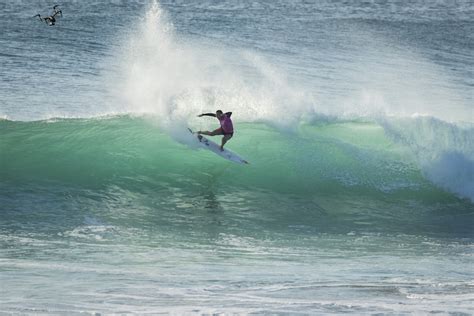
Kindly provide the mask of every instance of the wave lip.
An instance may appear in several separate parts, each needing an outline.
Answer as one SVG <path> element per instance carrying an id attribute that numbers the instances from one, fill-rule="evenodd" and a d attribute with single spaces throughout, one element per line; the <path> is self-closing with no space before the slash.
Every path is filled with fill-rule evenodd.
<path id="1" fill-rule="evenodd" d="M 385 118 L 379 122 L 383 127 L 387 136 L 395 142 L 409 148 L 415 155 L 424 176 L 436 185 L 463 198 L 467 198 L 474 202 L 474 127 L 470 124 L 458 124 L 445 122 L 432 117 L 414 117 L 410 118 L 403 118 L 391 119 Z"/>
<path id="2" fill-rule="evenodd" d="M 463 153 L 455 151 L 442 152 L 436 159 L 422 167 L 427 178 L 441 187 L 447 190 L 455 193 L 463 197 L 467 197 L 474 202 L 474 161 L 467 158 Z"/>

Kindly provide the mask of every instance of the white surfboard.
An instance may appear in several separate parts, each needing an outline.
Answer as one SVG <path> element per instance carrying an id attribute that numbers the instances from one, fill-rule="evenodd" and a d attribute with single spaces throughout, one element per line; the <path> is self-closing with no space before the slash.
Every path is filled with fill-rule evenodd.
<path id="1" fill-rule="evenodd" d="M 226 148 L 225 147 L 223 151 L 222 152 L 219 145 L 203 136 L 196 133 L 189 129 L 190 132 L 195 136 L 201 147 L 207 149 L 228 160 L 241 164 L 249 164 L 248 162 Z"/>

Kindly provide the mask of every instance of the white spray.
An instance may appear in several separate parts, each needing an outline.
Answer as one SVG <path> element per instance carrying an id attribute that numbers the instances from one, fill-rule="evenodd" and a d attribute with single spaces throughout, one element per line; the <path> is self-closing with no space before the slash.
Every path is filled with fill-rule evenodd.
<path id="1" fill-rule="evenodd" d="M 205 112 L 212 112 L 218 109 L 234 112 L 234 120 L 249 122 L 261 121 L 281 127 L 291 127 L 296 125 L 304 114 L 314 107 L 314 101 L 311 95 L 289 83 L 284 73 L 256 54 L 249 51 L 217 47 L 206 47 L 191 40 L 181 40 L 176 36 L 174 27 L 157 2 L 153 2 L 144 19 L 130 39 L 122 58 L 122 82 L 120 87 L 121 102 L 125 107 L 124 111 L 134 113 L 150 113 L 159 118 L 162 128 L 168 124 L 179 125 L 203 125 L 202 121 L 195 119 L 196 115 Z"/>

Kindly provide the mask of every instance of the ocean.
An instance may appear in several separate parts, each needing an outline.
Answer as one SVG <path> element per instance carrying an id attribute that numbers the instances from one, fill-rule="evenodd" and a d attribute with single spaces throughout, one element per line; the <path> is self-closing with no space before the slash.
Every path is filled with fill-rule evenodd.
<path id="1" fill-rule="evenodd" d="M 0 314 L 45 315 L 171 314 L 202 315 L 324 315 L 328 314 L 387 315 L 435 314 L 472 315 L 474 311 L 474 6 L 470 0 L 436 1 L 361 0 L 315 1 L 218 1 L 72 0 L 59 3 L 63 16 L 51 27 L 33 15 L 51 15 L 53 1 L 0 1 Z M 236 134 L 225 146 L 251 163 L 238 165 L 200 148 L 187 130 L 213 130 L 219 126 L 216 119 L 197 115 L 218 110 L 231 111 Z"/>

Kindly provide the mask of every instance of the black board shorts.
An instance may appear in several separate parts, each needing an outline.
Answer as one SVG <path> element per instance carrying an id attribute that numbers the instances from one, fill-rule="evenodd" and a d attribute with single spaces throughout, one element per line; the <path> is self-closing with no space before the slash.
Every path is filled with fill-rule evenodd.
<path id="1" fill-rule="evenodd" d="M 228 133 L 225 132 L 222 128 L 223 127 L 216 129 L 219 131 L 219 135 L 223 135 L 224 136 L 230 135 L 230 137 L 233 137 L 234 132 Z"/>

